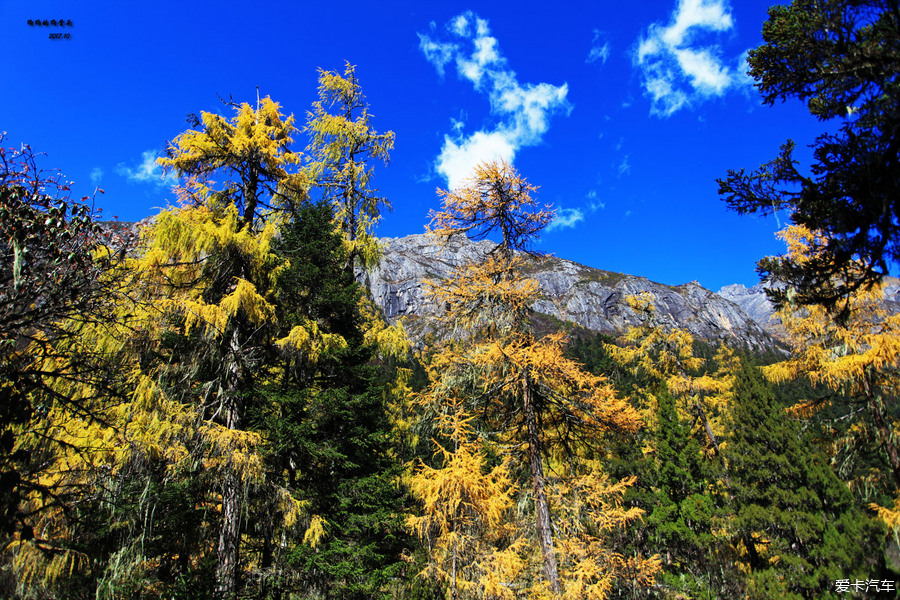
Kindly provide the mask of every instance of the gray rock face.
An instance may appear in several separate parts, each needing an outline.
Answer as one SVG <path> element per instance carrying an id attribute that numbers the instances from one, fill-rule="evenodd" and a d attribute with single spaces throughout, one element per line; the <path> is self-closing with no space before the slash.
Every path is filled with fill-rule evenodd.
<path id="1" fill-rule="evenodd" d="M 653 293 L 658 320 L 666 328 L 679 327 L 687 330 L 696 337 L 711 342 L 722 340 L 756 349 L 773 348 L 775 344 L 771 336 L 737 305 L 693 282 L 674 287 L 653 282 L 643 278 L 595 269 L 554 257 L 538 259 L 529 270 L 540 285 L 542 296 L 532 307 L 538 312 L 598 332 L 622 334 L 628 327 L 639 324 L 639 317 L 625 302 L 625 296 L 646 292 Z M 370 273 L 359 277 L 368 285 L 376 302 L 391 323 L 401 319 L 415 341 L 420 341 L 427 329 L 427 317 L 437 314 L 438 307 L 427 298 L 424 279 L 437 281 L 448 276 L 456 266 L 478 259 L 495 246 L 491 241 L 475 242 L 465 239 L 457 239 L 443 249 L 426 235 L 413 235 L 402 238 L 386 238 L 381 240 L 385 247 L 385 253 L 380 265 Z"/>
<path id="2" fill-rule="evenodd" d="M 776 338 L 784 338 L 785 332 L 780 320 L 775 313 L 775 309 L 765 293 L 765 288 L 761 283 L 748 288 L 740 284 L 725 285 L 717 294 L 737 305 L 765 329 L 768 333 Z M 900 313 L 900 279 L 892 277 L 886 277 L 884 281 L 884 299 L 882 303 L 885 309 L 892 314 Z"/>
<path id="3" fill-rule="evenodd" d="M 765 288 L 761 283 L 748 288 L 740 284 L 732 284 L 723 287 L 718 291 L 719 295 L 739 306 L 760 325 L 772 333 L 779 331 L 780 321 L 775 315 L 774 307 L 765 294 Z"/>

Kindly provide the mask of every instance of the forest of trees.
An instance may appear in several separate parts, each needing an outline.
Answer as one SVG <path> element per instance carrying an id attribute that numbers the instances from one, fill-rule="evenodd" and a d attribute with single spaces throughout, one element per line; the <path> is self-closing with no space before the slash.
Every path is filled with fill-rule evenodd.
<path id="1" fill-rule="evenodd" d="M 178 177 L 178 205 L 164 210 L 132 237 L 96 220 L 88 199 L 75 200 L 60 177 L 46 175 L 30 147 L 0 149 L 0 597 L 14 599 L 452 599 L 796 599 L 893 597 L 900 582 L 900 316 L 884 310 L 882 278 L 898 255 L 898 45 L 900 16 L 896 3 L 799 0 L 771 10 L 762 45 L 749 60 L 766 102 L 799 96 L 819 117 L 847 119 L 839 134 L 822 136 L 813 178 L 802 176 L 786 145 L 780 158 L 751 175 L 737 170 L 718 183 L 727 202 L 740 212 L 792 209 L 784 256 L 762 260 L 790 346 L 790 354 L 761 356 L 740 347 L 712 346 L 659 322 L 647 294 L 626 298 L 642 323 L 617 338 L 586 332 L 545 332 L 532 311 L 539 285 L 527 276 L 535 242 L 554 214 L 535 199 L 537 188 L 506 162 L 481 163 L 460 189 L 444 191 L 426 229 L 440 243 L 458 236 L 493 240 L 493 249 L 428 287 L 428 295 L 442 309 L 430 344 L 415 350 L 400 323 L 388 324 L 357 275 L 378 265 L 380 249 L 374 230 L 388 204 L 373 185 L 374 166 L 388 162 L 395 135 L 375 130 L 355 68 L 319 72 L 319 96 L 302 127 L 269 97 L 194 116 L 157 163 Z M 825 84 L 800 79 L 838 56 Z"/>

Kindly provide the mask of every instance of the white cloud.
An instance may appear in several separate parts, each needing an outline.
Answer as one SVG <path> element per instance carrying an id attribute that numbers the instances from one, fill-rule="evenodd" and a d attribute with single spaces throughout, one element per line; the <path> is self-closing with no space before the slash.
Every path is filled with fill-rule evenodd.
<path id="1" fill-rule="evenodd" d="M 674 77 L 670 71 L 664 74 L 663 73 L 648 75 L 645 81 L 645 88 L 647 92 L 653 100 L 652 105 L 651 112 L 660 116 L 669 116 L 684 106 L 688 101 L 688 96 L 682 91 L 674 88 L 671 81 Z"/>
<path id="2" fill-rule="evenodd" d="M 688 49 L 675 49 L 674 53 L 681 69 L 690 79 L 690 84 L 702 94 L 721 95 L 730 84 L 732 75 L 727 68 L 722 65 L 706 50 L 697 51 Z"/>
<path id="3" fill-rule="evenodd" d="M 599 200 L 597 192 L 595 190 L 591 190 L 586 196 L 589 200 L 588 207 L 591 212 L 595 212 L 600 209 L 605 209 L 606 207 L 605 203 Z"/>
<path id="4" fill-rule="evenodd" d="M 546 231 L 550 231 L 567 228 L 574 228 L 577 223 L 584 220 L 583 212 L 577 208 L 560 208 L 556 210 L 556 215 L 552 222 L 546 227 Z"/>
<path id="5" fill-rule="evenodd" d="M 734 25 L 729 10 L 723 0 L 679 0 L 679 4 L 671 25 L 661 30 L 661 38 L 666 45 L 673 47 L 681 46 L 685 41 L 690 41 L 689 36 L 696 33 L 693 28 L 709 29 L 713 31 L 726 31 Z"/>
<path id="6" fill-rule="evenodd" d="M 508 68 L 506 59 L 501 55 L 497 39 L 491 36 L 488 22 L 469 11 L 450 20 L 446 28 L 447 33 L 461 41 L 439 41 L 419 33 L 420 49 L 442 76 L 445 65 L 454 61 L 458 76 L 473 83 L 476 90 L 487 95 L 492 116 L 496 119 L 492 126 L 468 135 L 464 135 L 464 125 L 460 120 L 452 119 L 453 135 L 445 136 L 443 148 L 437 159 L 436 170 L 446 178 L 452 190 L 469 177 L 475 165 L 484 160 L 502 159 L 511 162 L 520 147 L 538 145 L 549 127 L 549 118 L 553 113 L 571 111 L 567 98 L 568 85 L 555 86 L 547 83 L 520 84 L 514 71 Z"/>
<path id="7" fill-rule="evenodd" d="M 606 42 L 601 39 L 602 35 L 599 30 L 595 29 L 591 46 L 588 56 L 585 62 L 587 63 L 591 63 L 599 60 L 601 63 L 605 64 L 609 57 L 611 49 L 609 42 Z"/>
<path id="8" fill-rule="evenodd" d="M 102 180 L 104 173 L 100 167 L 95 167 L 90 173 L 90 177 L 92 182 L 95 186 L 99 184 Z"/>
<path id="9" fill-rule="evenodd" d="M 465 139 L 461 139 L 459 144 L 449 136 L 445 136 L 443 148 L 437 160 L 438 165 L 437 169 L 447 180 L 450 189 L 456 189 L 462 186 L 468 178 L 472 176 L 475 167 L 481 162 L 497 160 L 503 160 L 511 163 L 514 158 L 516 149 L 505 134 L 499 131 L 486 133 L 479 131 Z"/>
<path id="10" fill-rule="evenodd" d="M 450 26 L 452 30 L 457 36 L 464 37 L 468 35 L 467 31 L 468 29 L 468 20 L 465 14 L 460 14 L 451 21 Z"/>
<path id="11" fill-rule="evenodd" d="M 177 177 L 173 171 L 163 175 L 161 166 L 156 163 L 156 154 L 153 150 L 149 150 L 142 153 L 142 162 L 135 168 L 128 167 L 123 163 L 119 163 L 116 170 L 117 174 L 121 175 L 132 181 L 143 183 L 153 183 L 161 187 L 166 185 L 171 186 L 177 184 Z"/>
<path id="12" fill-rule="evenodd" d="M 448 43 L 443 44 L 436 42 L 426 35 L 422 34 L 417 34 L 420 41 L 420 48 L 427 60 L 433 64 L 441 77 L 445 75 L 445 65 L 453 59 L 453 56 L 457 49 L 456 45 Z"/>
<path id="13" fill-rule="evenodd" d="M 622 177 L 623 175 L 630 174 L 631 168 L 629 161 L 629 155 L 625 155 L 622 160 L 617 169 L 619 177 Z"/>
<path id="14" fill-rule="evenodd" d="M 651 113 L 663 117 L 708 98 L 722 96 L 731 88 L 744 86 L 746 78 L 740 69 L 731 69 L 721 57 L 722 51 L 717 43 L 702 44 L 701 40 L 711 34 L 720 34 L 731 29 L 734 23 L 726 0 L 679 0 L 668 25 L 652 24 L 638 43 L 634 59 L 635 65 L 640 68 L 645 95 L 651 99 Z"/>

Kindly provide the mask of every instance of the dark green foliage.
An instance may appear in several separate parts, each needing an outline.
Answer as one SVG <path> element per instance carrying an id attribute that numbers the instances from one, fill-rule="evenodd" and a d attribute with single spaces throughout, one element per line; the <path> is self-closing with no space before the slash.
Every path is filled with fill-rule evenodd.
<path id="1" fill-rule="evenodd" d="M 679 594 L 701 598 L 724 598 L 739 597 L 743 587 L 743 576 L 735 567 L 735 558 L 727 540 L 715 535 L 729 515 L 722 505 L 722 475 L 718 460 L 711 462 L 703 456 L 700 443 L 691 435 L 690 424 L 681 421 L 676 411 L 674 398 L 663 388 L 658 393 L 657 429 L 648 433 L 655 453 L 644 456 L 638 445 L 621 443 L 615 446 L 616 458 L 609 464 L 615 475 L 637 474 L 639 480 L 625 495 L 626 505 L 639 507 L 646 511 L 643 521 L 630 527 L 621 544 L 626 555 L 636 551 L 647 555 L 659 554 L 662 559 L 662 571 L 657 578 L 657 587 L 649 589 L 619 589 L 613 598 L 671 598 Z"/>
<path id="2" fill-rule="evenodd" d="M 372 366 L 373 350 L 364 343 L 359 301 L 363 292 L 346 268 L 347 260 L 340 235 L 333 230 L 331 206 L 321 203 L 301 208 L 292 224 L 284 230 L 278 250 L 291 261 L 291 268 L 281 277 L 279 293 L 285 326 L 308 320 L 315 321 L 322 332 L 342 335 L 348 348 L 314 364 L 296 361 L 287 365 L 281 382 L 267 393 L 266 410 L 256 417 L 270 444 L 268 459 L 274 476 L 285 476 L 284 485 L 293 490 L 294 496 L 306 504 L 306 511 L 325 520 L 325 535 L 316 546 L 297 543 L 285 558 L 288 569 L 297 572 L 296 591 L 322 594 L 330 598 L 380 598 L 386 583 L 400 572 L 399 555 L 403 547 L 402 496 L 399 486 L 400 468 L 390 435 L 391 429 L 383 401 L 379 370 Z"/>
<path id="3" fill-rule="evenodd" d="M 715 503 L 705 473 L 710 468 L 702 462 L 700 444 L 689 435 L 689 429 L 680 420 L 675 409 L 674 398 L 665 389 L 656 396 L 659 403 L 654 476 L 657 502 L 645 521 L 653 533 L 651 537 L 658 545 L 660 551 L 666 554 L 668 563 L 689 571 L 701 566 L 707 549 L 714 545 L 715 541 L 711 533 L 714 508 Z"/>
<path id="4" fill-rule="evenodd" d="M 352 347 L 362 340 L 361 319 L 357 305 L 364 292 L 356 282 L 351 271 L 346 270 L 346 254 L 343 249 L 340 235 L 335 232 L 331 218 L 332 210 L 329 204 L 320 202 L 299 208 L 291 224 L 282 231 L 281 240 L 276 246 L 276 251 L 291 261 L 291 266 L 279 279 L 280 308 L 283 312 L 282 319 L 287 330 L 305 318 L 326 326 L 328 332 L 342 335 Z"/>
<path id="5" fill-rule="evenodd" d="M 789 5 L 773 5 L 763 29 L 764 45 L 750 52 L 750 71 L 767 104 L 798 97 L 820 120 L 841 119 L 838 132 L 821 135 L 813 146 L 815 162 L 810 176 L 802 175 L 792 157 L 793 142 L 784 143 L 779 157 L 754 172 L 730 171 L 727 178 L 719 181 L 721 194 L 731 208 L 741 213 L 770 213 L 783 208 L 789 209 L 794 223 L 825 232 L 832 237 L 821 244 L 825 252 L 803 265 L 783 257 L 760 260 L 760 273 L 787 283 L 797 289 L 794 301 L 834 306 L 838 300 L 862 285 L 881 280 L 891 263 L 900 260 L 900 55 L 900 10 L 894 0 L 795 0 Z M 771 292 L 778 303 L 786 301 L 785 290 Z M 851 260 L 861 259 L 862 269 L 851 268 Z"/>
<path id="6" fill-rule="evenodd" d="M 834 598 L 834 581 L 841 578 L 864 579 L 873 577 L 880 567 L 876 561 L 882 554 L 878 528 L 868 516 L 857 509 L 847 488 L 829 468 L 827 459 L 787 416 L 756 368 L 743 365 L 736 378 L 728 442 L 724 452 L 729 465 L 735 531 L 746 551 L 743 561 L 751 569 L 749 590 L 754 598 Z"/>
<path id="7" fill-rule="evenodd" d="M 573 336 L 565 352 L 566 356 L 581 363 L 589 373 L 606 376 L 617 390 L 626 395 L 630 395 L 639 383 L 638 379 L 632 372 L 616 362 L 606 348 L 606 344 L 615 344 L 615 338 L 606 334 L 589 332 Z"/>

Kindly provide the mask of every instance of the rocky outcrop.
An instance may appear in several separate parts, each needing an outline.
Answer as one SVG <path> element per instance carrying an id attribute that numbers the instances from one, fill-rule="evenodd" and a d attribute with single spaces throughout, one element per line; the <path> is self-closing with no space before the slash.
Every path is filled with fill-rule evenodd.
<path id="1" fill-rule="evenodd" d="M 625 296 L 646 292 L 653 293 L 658 320 L 666 328 L 678 327 L 688 330 L 696 337 L 711 342 L 723 340 L 758 350 L 773 348 L 775 343 L 771 336 L 737 305 L 693 282 L 674 287 L 661 284 L 643 278 L 591 268 L 555 256 L 535 260 L 528 273 L 538 281 L 543 296 L 532 307 L 539 313 L 598 332 L 621 334 L 629 327 L 639 323 L 639 317 L 625 302 Z M 390 322 L 402 319 L 414 340 L 419 341 L 428 329 L 428 317 L 437 314 L 437 307 L 426 297 L 425 279 L 437 281 L 448 276 L 456 266 L 476 260 L 495 246 L 491 241 L 475 242 L 465 239 L 455 239 L 443 249 L 426 235 L 413 235 L 402 238 L 384 238 L 385 253 L 379 266 L 366 276 L 361 276 Z"/>
<path id="2" fill-rule="evenodd" d="M 748 288 L 740 284 L 725 285 L 717 294 L 736 304 L 770 334 L 776 338 L 781 338 L 785 337 L 785 331 L 775 311 L 774 305 L 769 301 L 763 284 L 757 284 Z M 894 314 L 900 312 L 900 279 L 892 277 L 886 277 L 884 281 L 884 297 L 882 304 L 889 314 Z"/>
<path id="3" fill-rule="evenodd" d="M 766 295 L 764 286 L 760 283 L 748 288 L 740 284 L 732 284 L 723 287 L 718 291 L 719 295 L 739 306 L 746 313 L 771 334 L 776 336 L 781 336 L 783 332 L 780 319 L 776 316 L 774 307 Z"/>

